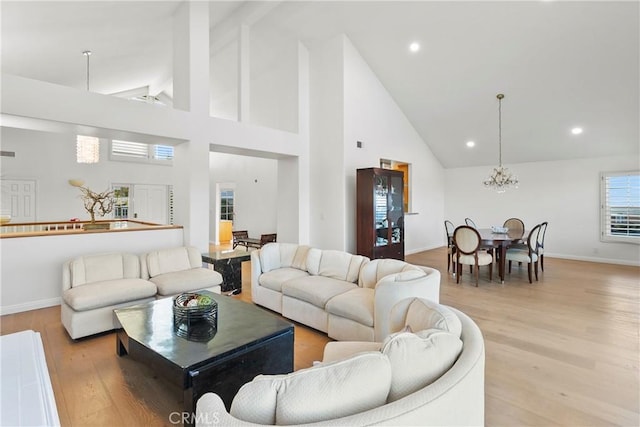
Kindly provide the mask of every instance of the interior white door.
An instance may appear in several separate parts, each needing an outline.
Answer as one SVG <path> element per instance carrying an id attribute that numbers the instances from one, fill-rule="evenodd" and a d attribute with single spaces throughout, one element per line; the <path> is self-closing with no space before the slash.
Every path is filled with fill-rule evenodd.
<path id="1" fill-rule="evenodd" d="M 168 189 L 166 185 L 147 185 L 135 184 L 133 187 L 133 218 L 141 221 L 159 224 L 168 224 Z"/>
<path id="2" fill-rule="evenodd" d="M 36 222 L 36 180 L 8 179 L 1 179 L 1 208 L 2 214 L 10 214 L 12 223 Z"/>

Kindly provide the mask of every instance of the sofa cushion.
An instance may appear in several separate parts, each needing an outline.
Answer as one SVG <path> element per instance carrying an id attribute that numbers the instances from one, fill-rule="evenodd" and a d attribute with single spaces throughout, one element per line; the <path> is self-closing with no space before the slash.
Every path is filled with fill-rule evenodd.
<path id="1" fill-rule="evenodd" d="M 426 276 L 426 272 L 418 267 L 400 260 L 390 259 L 376 259 L 364 264 L 361 269 L 358 280 L 359 286 L 366 288 L 374 288 L 381 279 L 387 276 L 398 273 L 410 272 L 411 278 L 415 278 L 419 276 Z M 398 281 L 409 280 L 405 277 L 400 277 Z"/>
<path id="2" fill-rule="evenodd" d="M 184 292 L 193 291 L 202 289 L 218 285 L 223 282 L 222 276 L 217 272 L 213 270 L 204 268 L 194 268 L 191 269 L 158 275 L 149 279 L 152 282 L 157 286 L 158 294 L 165 296 L 177 294 Z"/>
<path id="3" fill-rule="evenodd" d="M 413 331 L 418 331 L 428 329 L 440 329 L 451 333 L 458 337 L 461 337 L 462 325 L 460 319 L 452 310 L 445 306 L 423 298 L 416 298 L 410 302 L 406 311 L 406 315 L 403 323 L 411 327 Z M 396 309 L 395 305 L 392 311 Z"/>
<path id="4" fill-rule="evenodd" d="M 151 252 L 145 255 L 149 276 L 154 277 L 162 274 L 175 272 L 184 270 L 188 270 L 195 267 L 200 267 L 202 264 L 202 259 L 200 253 L 195 253 L 199 257 L 200 261 L 193 264 L 192 263 L 193 254 L 189 251 L 187 247 L 175 247 Z"/>
<path id="5" fill-rule="evenodd" d="M 328 301 L 335 296 L 356 288 L 356 284 L 350 282 L 328 278 L 323 276 L 309 276 L 288 280 L 282 284 L 282 293 L 293 298 L 313 304 L 315 306 L 323 309 Z"/>
<path id="6" fill-rule="evenodd" d="M 306 271 L 306 261 L 307 253 L 310 248 L 307 246 L 290 243 L 270 243 L 263 246 L 260 250 L 260 260 L 262 272 L 269 272 L 276 269 L 283 268 L 293 268 Z"/>
<path id="7" fill-rule="evenodd" d="M 287 375 L 259 375 L 252 381 L 242 386 L 233 400 L 230 411 L 233 416 L 243 420 L 259 424 L 274 425 L 284 425 L 312 423 L 351 415 L 384 405 L 388 394 L 391 381 L 391 369 L 388 358 L 379 352 L 368 352 L 359 354 L 351 358 L 330 363 L 323 363 L 311 368 L 303 369 Z"/>
<path id="8" fill-rule="evenodd" d="M 259 284 L 264 287 L 281 293 L 282 284 L 287 281 L 296 278 L 309 276 L 309 274 L 305 271 L 294 268 L 283 267 L 283 268 L 276 269 L 260 275 L 259 280 Z"/>
<path id="9" fill-rule="evenodd" d="M 323 250 L 312 248 L 308 250 L 307 261 L 307 271 L 313 275 L 319 275 L 331 278 L 355 283 L 358 279 L 359 272 L 362 264 L 368 261 L 368 258 L 358 255 L 353 255 L 346 252 L 334 250 Z"/>
<path id="10" fill-rule="evenodd" d="M 361 324 L 368 326 L 373 327 L 374 323 L 374 290 L 365 288 L 356 287 L 344 293 L 338 295 L 330 299 L 327 303 L 325 309 L 329 313 L 349 319 L 353 320 Z"/>
<path id="11" fill-rule="evenodd" d="M 84 311 L 113 305 L 129 301 L 152 297 L 156 294 L 156 286 L 152 283 L 146 280 L 140 279 L 122 279 L 97 282 L 71 288 L 63 292 L 63 298 L 66 303 L 76 311 Z"/>
<path id="12" fill-rule="evenodd" d="M 389 402 L 400 399 L 432 383 L 450 369 L 457 359 L 462 349 L 462 341 L 452 333 L 435 329 L 429 329 L 415 333 L 401 332 L 390 335 L 383 343 L 381 352 L 388 356 L 392 366 L 392 383 L 388 398 Z"/>
<path id="13" fill-rule="evenodd" d="M 80 286 L 89 283 L 101 281 L 129 278 L 140 278 L 140 261 L 136 255 L 125 253 L 110 253 L 108 254 L 98 254 L 79 257 L 71 261 L 69 265 L 71 276 L 71 287 Z"/>

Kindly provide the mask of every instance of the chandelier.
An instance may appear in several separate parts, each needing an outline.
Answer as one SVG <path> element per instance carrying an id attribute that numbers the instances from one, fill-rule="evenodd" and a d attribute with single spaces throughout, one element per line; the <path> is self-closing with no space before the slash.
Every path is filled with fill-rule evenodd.
<path id="1" fill-rule="evenodd" d="M 504 96 L 503 94 L 498 94 L 497 97 L 499 104 L 498 110 L 499 114 L 499 163 L 498 167 L 494 168 L 489 178 L 483 182 L 485 187 L 494 190 L 499 193 L 503 193 L 509 188 L 518 188 L 518 178 L 510 172 L 509 169 L 502 166 L 502 140 L 501 133 L 501 103 Z"/>

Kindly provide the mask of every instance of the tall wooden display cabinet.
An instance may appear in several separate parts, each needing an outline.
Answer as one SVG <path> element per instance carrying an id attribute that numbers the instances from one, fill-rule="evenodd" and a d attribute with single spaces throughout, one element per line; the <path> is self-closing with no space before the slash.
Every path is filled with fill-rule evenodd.
<path id="1" fill-rule="evenodd" d="M 384 258 L 391 258 L 404 260 L 404 223 L 403 200 L 403 172 L 399 171 L 377 168 L 357 169 L 357 253 L 373 259 Z"/>

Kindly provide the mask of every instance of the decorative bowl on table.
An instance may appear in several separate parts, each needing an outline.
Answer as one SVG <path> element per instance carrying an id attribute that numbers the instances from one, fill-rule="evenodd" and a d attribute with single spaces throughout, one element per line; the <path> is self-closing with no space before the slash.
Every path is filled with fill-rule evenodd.
<path id="1" fill-rule="evenodd" d="M 207 341 L 213 337 L 217 330 L 218 304 L 211 296 L 192 292 L 188 292 L 176 296 L 173 301 L 173 310 L 174 330 L 177 335 L 186 339 L 196 341 Z"/>
<path id="2" fill-rule="evenodd" d="M 507 233 L 509 229 L 507 227 L 497 226 L 491 226 L 492 233 L 505 234 Z"/>

